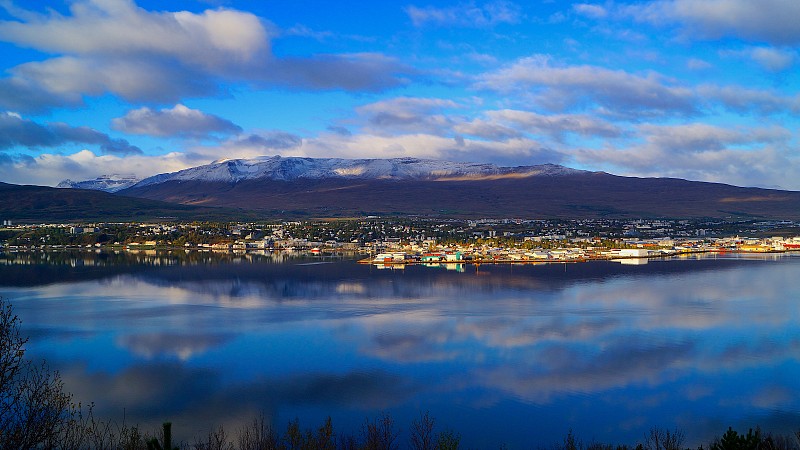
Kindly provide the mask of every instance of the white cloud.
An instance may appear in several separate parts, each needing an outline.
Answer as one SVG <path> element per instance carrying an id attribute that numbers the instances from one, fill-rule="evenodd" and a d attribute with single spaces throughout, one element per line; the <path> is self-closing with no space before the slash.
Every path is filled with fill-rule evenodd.
<path id="1" fill-rule="evenodd" d="M 55 55 L 50 59 L 22 64 L 9 70 L 10 76 L 0 80 L 0 106 L 27 111 L 45 110 L 52 107 L 81 104 L 83 96 L 96 96 L 111 93 L 133 101 L 177 102 L 185 96 L 212 95 L 224 90 L 224 83 L 244 83 L 263 87 L 277 85 L 297 89 L 342 89 L 356 91 L 375 91 L 406 83 L 401 76 L 411 71 L 393 59 L 379 54 L 352 54 L 278 58 L 271 53 L 269 32 L 259 17 L 250 13 L 226 9 L 207 10 L 201 13 L 180 12 L 152 12 L 139 7 L 132 0 L 78 0 L 70 5 L 70 16 L 52 11 L 42 14 L 11 8 L 7 8 L 18 20 L 0 21 L 0 40 Z"/>
<path id="2" fill-rule="evenodd" d="M 728 128 L 701 123 L 674 125 L 643 124 L 624 130 L 605 127 L 605 123 L 582 122 L 569 116 L 547 116 L 522 111 L 502 110 L 487 113 L 484 119 L 459 122 L 454 125 L 455 136 L 422 132 L 391 134 L 325 132 L 313 137 L 303 137 L 279 131 L 266 132 L 233 138 L 213 146 L 195 146 L 184 152 L 160 156 L 134 155 L 125 156 L 99 155 L 87 150 L 68 155 L 44 154 L 37 157 L 7 157 L 0 159 L 0 178 L 7 182 L 55 185 L 69 173 L 71 179 L 90 179 L 102 175 L 119 172 L 120 167 L 140 177 L 174 171 L 207 163 L 220 158 L 246 158 L 274 154 L 286 156 L 363 158 L 413 157 L 476 162 L 491 162 L 509 166 L 548 163 L 572 164 L 576 162 L 622 175 L 647 176 L 666 176 L 743 185 L 799 189 L 796 174 L 800 167 L 800 161 L 791 151 L 793 136 L 787 129 L 776 126 Z M 622 131 L 620 137 L 610 136 L 604 148 L 583 148 L 579 145 L 550 145 L 527 136 L 535 127 L 541 127 L 541 133 L 613 133 Z M 521 130 L 527 122 L 529 130 Z"/>
<path id="3" fill-rule="evenodd" d="M 797 52 L 793 50 L 773 47 L 749 47 L 739 50 L 720 50 L 719 55 L 723 57 L 735 58 L 752 61 L 765 70 L 772 72 L 779 72 L 787 70 L 794 64 L 797 59 Z"/>
<path id="4" fill-rule="evenodd" d="M 696 180 L 719 182 L 743 186 L 780 187 L 787 189 L 800 189 L 796 175 L 800 167 L 800 160 L 790 147 L 793 136 L 787 129 L 778 126 L 729 128 L 699 123 L 676 125 L 662 125 L 644 124 L 637 127 L 640 139 L 625 146 L 610 146 L 600 149 L 582 149 L 575 152 L 575 158 L 584 163 L 605 167 L 618 174 L 641 176 L 668 176 Z"/>
<path id="5" fill-rule="evenodd" d="M 228 10 L 209 10 L 199 14 L 185 12 L 167 13 L 149 12 L 126 0 L 82 0 L 71 4 L 69 17 L 54 12 L 44 15 L 26 16 L 26 21 L 0 21 L 0 40 L 62 56 L 20 65 L 9 70 L 12 77 L 0 80 L 0 105 L 10 103 L 5 92 L 17 85 L 46 94 L 28 101 L 28 110 L 45 109 L 49 106 L 80 104 L 83 95 L 96 96 L 111 92 L 130 100 L 161 101 L 175 101 L 186 95 L 215 94 L 218 90 L 215 78 L 227 76 L 242 79 L 235 74 L 257 67 L 270 57 L 268 36 L 259 19 L 251 14 Z"/>
<path id="6" fill-rule="evenodd" d="M 405 9 L 414 26 L 418 27 L 430 24 L 438 26 L 447 26 L 488 28 L 503 23 L 515 24 L 521 20 L 522 15 L 519 7 L 510 1 L 497 0 L 479 6 L 472 2 L 444 8 L 433 6 L 419 7 L 411 5 Z"/>
<path id="7" fill-rule="evenodd" d="M 249 156 L 258 156 L 295 150 L 300 148 L 303 142 L 301 137 L 293 134 L 279 131 L 272 131 L 272 132 L 253 134 L 229 141 L 226 145 L 226 156 L 231 149 L 238 154 L 243 151 L 248 152 Z"/>
<path id="8" fill-rule="evenodd" d="M 661 125 L 643 124 L 638 127 L 638 131 L 645 137 L 648 144 L 672 153 L 679 152 L 687 152 L 696 153 L 721 150 L 731 146 L 773 143 L 789 141 L 791 134 L 787 129 L 775 126 L 771 127 L 755 127 L 741 128 L 723 127 L 700 123 L 691 123 L 679 125 Z"/>
<path id="9" fill-rule="evenodd" d="M 792 50 L 774 48 L 772 47 L 756 47 L 748 50 L 747 53 L 754 61 L 767 70 L 777 72 L 786 70 L 792 66 L 797 61 L 797 52 Z"/>
<path id="10" fill-rule="evenodd" d="M 296 25 L 286 30 L 285 30 L 284 34 L 288 36 L 294 36 L 305 37 L 313 39 L 319 41 L 324 41 L 335 37 L 336 35 L 329 31 L 317 31 L 310 28 L 304 25 L 300 24 L 296 24 Z"/>
<path id="11" fill-rule="evenodd" d="M 314 139 L 305 140 L 301 150 L 305 156 L 320 157 L 367 158 L 413 157 L 472 162 L 492 162 L 503 165 L 522 165 L 565 162 L 565 155 L 549 148 L 536 141 L 525 138 L 517 138 L 500 141 L 489 141 L 461 138 L 451 138 L 427 134 L 408 134 L 393 136 L 383 136 L 364 134 L 347 138 L 337 135 L 321 135 Z"/>
<path id="12" fill-rule="evenodd" d="M 179 104 L 171 109 L 163 109 L 156 111 L 146 107 L 130 111 L 125 116 L 112 120 L 112 128 L 131 134 L 138 134 L 165 137 L 175 136 L 197 138 L 205 138 L 215 134 L 237 134 L 243 131 L 240 127 L 229 121 L 214 115 L 206 114 L 201 111 L 188 108 L 183 105 Z"/>
<path id="13" fill-rule="evenodd" d="M 470 61 L 487 66 L 497 65 L 498 59 L 494 55 L 483 53 L 473 52 L 468 53 L 464 56 Z"/>
<path id="14" fill-rule="evenodd" d="M 247 158 L 275 154 L 290 156 L 332 158 L 380 158 L 411 157 L 469 162 L 492 162 L 500 164 L 519 165 L 565 162 L 566 155 L 529 138 L 519 137 L 497 141 L 444 136 L 422 132 L 389 135 L 365 133 L 350 135 L 335 131 L 325 131 L 314 137 L 302 137 L 282 132 L 272 132 L 231 139 L 215 146 L 200 146 L 191 148 L 191 154 L 211 160 L 221 158 Z M 153 174 L 158 170 L 154 167 Z"/>
<path id="15" fill-rule="evenodd" d="M 570 66 L 556 63 L 545 54 L 520 59 L 500 69 L 478 76 L 474 84 L 475 88 L 492 90 L 513 98 L 514 103 L 522 105 L 532 102 L 541 108 L 559 112 L 570 110 L 586 111 L 611 117 L 633 120 L 638 120 L 643 117 L 698 116 L 720 106 L 739 113 L 750 112 L 769 114 L 800 111 L 800 96 L 788 96 L 774 91 L 730 85 L 726 86 L 706 84 L 696 86 L 684 85 L 661 74 L 654 72 L 638 74 L 591 65 Z"/>
<path id="16" fill-rule="evenodd" d="M 186 95 L 215 94 L 219 87 L 203 73 L 185 67 L 175 66 L 145 59 L 108 59 L 80 58 L 65 56 L 38 62 L 25 63 L 11 69 L 12 77 L 0 81 L 0 85 L 19 82 L 34 92 L 38 91 L 46 94 L 41 103 L 45 105 L 79 104 L 84 96 L 99 96 L 107 92 L 115 93 L 130 101 L 175 101 Z M 32 100 L 25 109 L 34 110 L 43 105 Z M 0 104 L 4 104 L 5 98 L 0 87 Z"/>
<path id="17" fill-rule="evenodd" d="M 363 130 L 369 133 L 385 134 L 426 132 L 436 134 L 446 133 L 453 125 L 452 119 L 441 113 L 447 109 L 459 108 L 458 104 L 451 100 L 428 98 L 397 97 L 357 107 L 356 111 L 360 118 L 365 121 Z"/>
<path id="18" fill-rule="evenodd" d="M 678 23 L 687 35 L 707 39 L 714 39 L 724 37 L 731 37 L 780 45 L 795 45 L 800 43 L 800 29 L 797 25 L 800 20 L 800 2 L 793 0 L 660 0 L 623 7 L 624 12 L 639 20 L 661 25 Z"/>
<path id="19" fill-rule="evenodd" d="M 123 139 L 115 139 L 102 132 L 86 127 L 73 127 L 63 123 L 57 123 L 40 124 L 25 118 L 16 113 L 6 112 L 0 112 L 0 150 L 11 149 L 18 146 L 32 148 L 55 148 L 67 144 L 88 144 L 97 145 L 104 153 L 115 154 L 140 154 L 142 150 Z"/>
<path id="20" fill-rule="evenodd" d="M 468 122 L 456 124 L 454 127 L 454 131 L 460 134 L 477 137 L 494 141 L 504 141 L 510 139 L 523 137 L 523 133 L 517 130 L 490 120 L 476 119 Z"/>
<path id="21" fill-rule="evenodd" d="M 800 95 L 788 96 L 778 92 L 758 89 L 753 89 L 741 86 L 721 86 L 710 84 L 696 86 L 695 90 L 700 97 L 709 103 L 719 103 L 731 110 L 741 112 L 757 111 L 763 114 L 768 114 L 784 112 L 792 112 L 797 113 L 800 109 Z"/>
<path id="22" fill-rule="evenodd" d="M 594 4 L 581 3 L 579 4 L 573 4 L 573 10 L 578 14 L 594 19 L 602 19 L 608 17 L 608 12 L 606 8 L 602 6 Z"/>
<path id="23" fill-rule="evenodd" d="M 257 17 L 249 13 L 225 9 L 209 10 L 199 14 L 187 12 L 151 12 L 139 7 L 131 0 L 79 0 L 70 6 L 71 16 L 63 16 L 54 12 L 25 22 L 11 21 L 0 22 L 0 39 L 20 45 L 52 53 L 63 53 L 77 55 L 109 56 L 122 54 L 133 55 L 159 55 L 188 65 L 209 67 L 216 71 L 222 71 L 225 65 L 243 63 L 267 56 L 269 52 L 269 39 L 266 30 Z"/>
<path id="24" fill-rule="evenodd" d="M 690 58 L 686 64 L 688 69 L 695 70 L 704 70 L 713 67 L 710 63 L 704 60 L 697 58 Z"/>
<path id="25" fill-rule="evenodd" d="M 340 89 L 350 91 L 358 91 L 375 92 L 407 84 L 409 80 L 407 76 L 416 75 L 412 69 L 400 63 L 394 58 L 378 53 L 351 53 L 349 54 L 323 54 L 306 57 L 287 57 L 273 60 L 252 72 L 244 72 L 237 76 L 261 85 L 275 85 L 292 89 L 319 90 L 327 90 Z"/>
<path id="26" fill-rule="evenodd" d="M 485 114 L 492 119 L 511 123 L 529 132 L 547 134 L 559 138 L 566 133 L 573 133 L 585 136 L 618 137 L 623 133 L 619 127 L 605 120 L 587 115 L 560 114 L 554 115 L 544 115 L 529 111 L 507 110 L 489 111 Z"/>
<path id="27" fill-rule="evenodd" d="M 470 136 L 489 141 L 506 141 L 532 134 L 549 137 L 561 142 L 566 134 L 570 133 L 588 137 L 619 137 L 622 133 L 621 129 L 607 121 L 584 114 L 563 114 L 547 115 L 526 111 L 508 109 L 483 112 L 480 118 L 471 118 L 451 113 L 451 109 L 466 109 L 465 105 L 451 100 L 428 98 L 399 97 L 367 104 L 355 109 L 359 117 L 347 123 L 361 127 L 361 131 L 367 134 L 390 136 L 406 134 L 428 134 L 446 137 Z"/>
<path id="28" fill-rule="evenodd" d="M 527 95 L 542 106 L 559 111 L 577 107 L 584 108 L 599 105 L 618 114 L 655 115 L 668 114 L 697 114 L 693 92 L 688 88 L 669 82 L 665 77 L 653 72 L 641 75 L 589 65 L 573 66 L 556 65 L 548 56 L 538 55 L 520 59 L 504 68 L 480 76 L 475 86 L 481 89 L 490 89 L 504 94 L 519 93 Z"/>
<path id="29" fill-rule="evenodd" d="M 175 171 L 212 161 L 213 157 L 196 159 L 197 155 L 176 152 L 158 156 L 140 155 L 119 156 L 113 155 L 98 155 L 87 149 L 75 153 L 64 155 L 48 153 L 34 157 L 12 158 L 4 163 L 0 163 L 0 179 L 9 183 L 54 186 L 67 177 L 74 180 L 92 179 L 102 175 L 118 173 L 122 167 L 126 172 L 142 178 L 159 173 Z"/>

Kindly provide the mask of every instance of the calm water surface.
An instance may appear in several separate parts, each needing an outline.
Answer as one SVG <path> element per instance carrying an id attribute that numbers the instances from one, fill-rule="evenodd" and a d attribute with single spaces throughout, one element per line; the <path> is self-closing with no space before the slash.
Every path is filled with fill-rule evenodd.
<path id="1" fill-rule="evenodd" d="M 152 427 L 171 419 L 179 435 L 190 442 L 214 426 L 224 425 L 231 431 L 262 413 L 282 430 L 290 419 L 299 418 L 302 427 L 318 426 L 330 414 L 336 429 L 357 434 L 365 418 L 388 412 L 396 420 L 404 444 L 409 424 L 422 411 L 430 411 L 439 426 L 460 432 L 463 443 L 474 448 L 548 446 L 561 440 L 570 428 L 585 441 L 637 442 L 651 426 L 682 428 L 690 446 L 705 443 L 731 426 L 745 429 L 756 425 L 782 434 L 800 428 L 800 256 L 713 257 L 650 261 L 644 265 L 598 262 L 574 264 L 428 267 L 414 266 L 399 270 L 382 270 L 348 261 L 264 255 L 53 253 L 0 253 L 0 294 L 11 301 L 24 322 L 22 331 L 31 337 L 28 354 L 58 369 L 76 400 L 96 402 L 96 414 Z"/>

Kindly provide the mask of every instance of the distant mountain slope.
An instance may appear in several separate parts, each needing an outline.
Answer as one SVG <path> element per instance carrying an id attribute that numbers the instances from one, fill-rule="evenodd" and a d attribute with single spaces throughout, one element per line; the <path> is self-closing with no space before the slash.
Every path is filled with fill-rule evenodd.
<path id="1" fill-rule="evenodd" d="M 505 168 L 487 164 L 469 164 L 411 159 L 377 160 L 350 160 L 270 157 L 253 160 L 225 161 L 146 179 L 119 194 L 185 204 L 239 208 L 283 216 L 337 217 L 367 215 L 409 215 L 475 217 L 574 218 L 714 217 L 800 219 L 800 192 L 738 187 L 716 183 L 696 182 L 678 179 L 621 177 L 600 172 L 587 172 L 551 165 Z"/>
<path id="2" fill-rule="evenodd" d="M 115 192 L 132 186 L 140 181 L 138 178 L 132 175 L 122 175 L 115 174 L 111 175 L 105 175 L 92 180 L 78 181 L 74 181 L 67 179 L 60 182 L 56 187 L 61 188 L 86 189 L 97 190 L 108 192 Z"/>
<path id="3" fill-rule="evenodd" d="M 228 220 L 233 217 L 241 217 L 252 218 L 252 215 L 222 208 L 198 207 L 167 203 L 153 200 L 120 196 L 104 192 L 79 189 L 60 189 L 48 187 L 9 184 L 0 182 L 0 219 L 10 220 L 14 223 L 98 221 L 112 222 L 154 220 L 169 218 L 179 220 Z"/>
<path id="4" fill-rule="evenodd" d="M 168 217 L 184 220 L 232 220 L 245 217 L 346 217 L 370 215 L 414 215 L 448 217 L 599 218 L 698 218 L 800 219 L 800 192 L 738 187 L 729 185 L 664 178 L 633 178 L 571 169 L 556 165 L 510 167 L 409 158 L 348 160 L 344 159 L 285 158 L 275 156 L 241 160 L 222 161 L 177 172 L 150 177 L 114 195 L 95 191 L 0 184 L 0 218 L 17 221 L 114 220 L 147 220 Z"/>
<path id="5" fill-rule="evenodd" d="M 501 167 L 491 164 L 468 163 L 412 158 L 372 159 L 309 158 L 271 156 L 249 159 L 239 159 L 225 160 L 172 173 L 158 175 L 144 179 L 134 186 L 139 187 L 171 181 L 194 181 L 236 183 L 251 180 L 271 180 L 282 181 L 328 179 L 373 180 L 423 180 L 464 177 L 469 178 L 509 176 L 517 175 L 524 176 L 549 174 L 558 175 L 583 172 L 556 165 L 548 164 L 535 166 Z"/>

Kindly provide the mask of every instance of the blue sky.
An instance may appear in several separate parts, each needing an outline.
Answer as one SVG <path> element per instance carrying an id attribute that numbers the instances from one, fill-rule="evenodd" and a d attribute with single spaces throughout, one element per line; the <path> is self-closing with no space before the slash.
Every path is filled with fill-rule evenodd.
<path id="1" fill-rule="evenodd" d="M 795 0 L 677 0 L 578 2 L 559 1 L 371 2 L 339 1 L 170 1 L 92 0 L 32 2 L 0 0 L 0 182 L 53 185 L 66 178 L 81 180 L 113 173 L 143 177 L 224 159 L 269 155 L 358 158 L 416 157 L 514 165 L 550 163 L 633 176 L 666 176 L 734 184 L 800 190 L 800 151 L 798 147 L 800 3 Z"/>

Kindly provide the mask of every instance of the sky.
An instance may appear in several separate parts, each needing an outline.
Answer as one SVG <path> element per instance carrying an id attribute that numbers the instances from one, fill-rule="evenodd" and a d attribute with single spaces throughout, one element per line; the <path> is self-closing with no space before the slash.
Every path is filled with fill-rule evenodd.
<path id="1" fill-rule="evenodd" d="M 0 182 L 54 186 L 66 178 L 76 181 L 114 174 L 144 177 L 226 159 L 268 155 L 352 158 L 416 157 L 514 166 L 549 163 L 628 176 L 673 177 L 738 185 L 800 190 L 800 4 L 797 0 L 485 1 L 376 1 L 104 0 L 42 1 L 0 0 Z"/>

